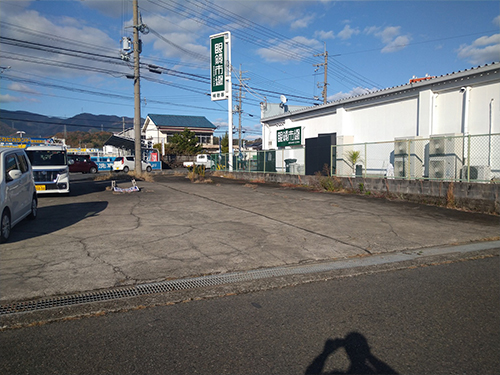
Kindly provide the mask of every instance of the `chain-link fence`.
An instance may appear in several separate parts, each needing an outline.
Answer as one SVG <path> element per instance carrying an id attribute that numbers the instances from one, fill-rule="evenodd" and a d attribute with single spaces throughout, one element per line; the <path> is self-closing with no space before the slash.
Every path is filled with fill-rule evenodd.
<path id="1" fill-rule="evenodd" d="M 468 181 L 485 182 L 500 178 L 500 134 L 488 134 L 486 135 L 459 135 L 447 136 L 400 138 L 392 141 L 338 145 L 332 146 L 330 163 L 327 167 L 331 175 L 342 177 L 368 177 L 377 178 L 384 177 L 398 179 L 421 179 L 455 181 Z M 275 173 L 305 175 L 306 153 L 305 146 L 296 148 L 272 150 L 235 152 L 232 157 L 232 171 Z M 230 170 L 229 154 L 213 154 L 214 169 Z"/>
<path id="2" fill-rule="evenodd" d="M 301 147 L 300 148 L 273 150 L 234 152 L 232 159 L 232 167 L 233 171 L 250 172 L 278 173 L 301 174 L 305 174 L 305 148 Z M 222 170 L 229 170 L 229 154 L 215 154 L 211 156 L 215 165 L 215 169 Z"/>
<path id="3" fill-rule="evenodd" d="M 456 181 L 470 181 L 485 182 L 500 178 L 500 134 L 488 134 L 486 135 L 470 135 L 438 136 L 427 138 L 418 137 L 397 139 L 393 141 L 356 144 L 349 144 L 332 146 L 332 159 L 331 174 L 343 177 L 383 177 L 399 179 L 422 179 Z"/>

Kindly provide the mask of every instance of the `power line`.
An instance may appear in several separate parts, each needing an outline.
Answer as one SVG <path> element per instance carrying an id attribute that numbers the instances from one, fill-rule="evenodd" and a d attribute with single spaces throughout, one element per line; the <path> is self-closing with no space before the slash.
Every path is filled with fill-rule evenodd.
<path id="1" fill-rule="evenodd" d="M 243 32 L 237 29 L 233 30 L 232 33 L 235 37 L 252 44 L 269 49 L 277 53 L 290 59 L 310 63 L 317 62 L 310 56 L 317 51 L 310 47 L 299 42 L 288 39 L 282 35 L 217 6 L 218 5 L 210 3 L 209 7 L 194 3 L 195 6 L 212 14 L 217 17 L 223 18 L 235 23 L 243 28 L 252 28 Z M 149 0 L 149 2 L 182 16 L 190 15 L 194 21 L 204 25 L 216 27 L 224 26 L 226 24 L 213 17 L 208 17 L 201 11 L 187 6 L 186 3 L 193 4 L 192 0 L 185 0 L 182 4 L 178 2 L 172 1 L 168 3 L 162 0 L 153 1 Z M 355 86 L 362 86 L 366 84 L 379 88 L 381 86 L 333 59 L 330 63 L 330 75 L 335 76 L 341 85 L 344 80 Z M 267 41 L 269 39 L 279 39 L 282 45 L 273 44 Z M 185 11 L 183 12 L 176 8 L 174 4 Z M 294 52 L 299 49 L 301 53 Z M 217 8 L 217 12 L 212 11 Z"/>
<path id="2" fill-rule="evenodd" d="M 38 50 L 53 53 L 67 55 L 78 58 L 83 58 L 102 63 L 110 63 L 122 66 L 127 66 L 117 57 L 84 51 L 61 47 L 56 47 L 40 43 L 29 42 L 7 37 L 0 37 L 3 42 L 10 45 Z M 85 66 L 66 62 L 64 63 L 41 58 L 31 58 L 32 60 L 23 59 L 18 57 L 17 60 L 34 63 L 51 65 L 56 66 L 96 72 L 114 75 L 126 75 L 126 72 L 119 73 L 113 70 L 95 67 Z M 210 81 L 208 77 L 155 66 L 154 68 L 159 69 L 170 75 L 206 84 Z M 305 100 L 310 103 L 314 103 L 314 98 L 287 93 L 282 91 L 278 92 L 256 88 L 254 90 L 269 94 L 279 95 L 284 93 L 291 97 L 301 100 Z M 206 95 L 206 92 L 194 89 L 191 89 L 181 85 L 177 85 L 171 82 L 160 81 L 150 78 L 149 80 L 194 92 L 199 94 Z M 10 58 L 15 59 L 14 55 L 27 57 L 25 55 L 13 53 Z M 167 42 L 169 41 L 160 35 L 161 39 Z M 150 68 L 151 64 L 141 66 Z M 191 55 L 201 57 L 198 53 Z M 158 32 L 154 31 L 155 35 L 159 36 Z M 190 53 L 190 51 L 184 49 L 184 51 Z"/>
<path id="3" fill-rule="evenodd" d="M 6 117 L 2 116 L 2 120 L 18 121 L 22 121 L 28 123 L 46 124 L 51 125 L 64 126 L 77 127 L 94 128 L 101 129 L 101 125 L 76 124 L 69 124 L 71 123 L 45 121 L 29 119 L 15 118 Z M 122 128 L 122 124 L 120 121 L 119 126 L 114 127 L 112 126 L 108 126 L 109 129 L 120 129 Z"/>

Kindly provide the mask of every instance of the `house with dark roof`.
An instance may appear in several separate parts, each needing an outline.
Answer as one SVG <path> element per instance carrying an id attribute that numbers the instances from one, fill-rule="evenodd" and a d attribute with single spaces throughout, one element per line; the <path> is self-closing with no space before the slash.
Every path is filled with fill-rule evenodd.
<path id="1" fill-rule="evenodd" d="M 216 126 L 203 116 L 172 115 L 152 114 L 149 113 L 142 127 L 142 134 L 148 142 L 152 142 L 154 144 L 161 143 L 163 139 L 165 143 L 169 143 L 174 134 L 183 132 L 186 128 L 195 133 L 199 140 L 199 144 L 203 146 L 209 146 L 213 145 L 213 134 L 216 129 Z"/>

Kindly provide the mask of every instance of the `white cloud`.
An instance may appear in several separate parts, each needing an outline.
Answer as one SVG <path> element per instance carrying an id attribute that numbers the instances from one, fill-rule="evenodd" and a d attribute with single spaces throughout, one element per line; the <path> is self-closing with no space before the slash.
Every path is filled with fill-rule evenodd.
<path id="1" fill-rule="evenodd" d="M 85 23 L 71 17 L 56 18 L 52 21 L 33 10 L 28 10 L 22 13 L 2 14 L 2 21 L 8 19 L 9 24 L 22 25 L 18 27 L 2 27 L 2 36 L 27 42 L 65 48 L 69 51 L 74 50 L 82 50 L 91 53 L 100 53 L 108 55 L 116 54 L 118 50 L 118 42 L 112 39 L 100 29 L 86 26 Z M 10 65 L 15 69 L 41 75 L 49 76 L 70 77 L 83 76 L 87 77 L 92 74 L 82 69 L 64 69 L 60 67 L 71 64 L 78 64 L 87 67 L 99 66 L 98 62 L 85 59 L 82 63 L 82 58 L 32 49 L 27 49 L 8 45 L 2 46 L 3 64 Z M 54 65 L 43 64 L 40 59 L 53 64 L 61 65 L 54 69 Z M 18 54 L 22 54 L 21 58 L 15 59 Z M 105 68 L 109 69 L 109 63 Z"/>
<path id="2" fill-rule="evenodd" d="M 269 48 L 261 48 L 257 50 L 257 54 L 269 62 L 283 62 L 295 60 L 300 60 L 306 56 L 301 55 L 299 50 L 294 51 L 294 47 L 282 42 L 277 44 L 275 40 L 275 44 Z M 293 42 L 297 42 L 299 44 L 308 46 L 314 49 L 318 49 L 322 48 L 322 44 L 318 40 L 314 39 L 309 39 L 300 35 L 289 40 L 293 43 Z"/>
<path id="3" fill-rule="evenodd" d="M 320 30 L 321 31 L 317 31 L 314 33 L 314 37 L 318 39 L 323 41 L 329 39 L 335 39 L 335 35 L 333 31 L 328 31 L 328 32 Z"/>
<path id="4" fill-rule="evenodd" d="M 382 53 L 386 53 L 395 52 L 400 50 L 404 48 L 409 44 L 410 40 L 411 39 L 407 36 L 398 36 L 393 40 L 388 43 L 387 44 L 381 51 Z"/>
<path id="5" fill-rule="evenodd" d="M 8 86 L 8 89 L 15 91 L 27 93 L 36 95 L 40 95 L 40 92 L 39 92 L 32 88 L 26 85 L 18 83 L 13 83 Z"/>
<path id="6" fill-rule="evenodd" d="M 470 45 L 465 44 L 461 45 L 458 49 L 458 57 L 467 61 L 473 64 L 478 64 L 478 65 L 486 63 L 499 61 L 500 53 L 500 34 L 495 34 L 491 36 L 484 36 L 477 39 Z"/>
<path id="7" fill-rule="evenodd" d="M 389 43 L 394 40 L 393 39 L 399 35 L 401 27 L 399 25 L 398 27 L 390 26 L 391 27 L 387 27 L 384 29 L 375 33 L 375 36 L 379 37 L 385 43 Z"/>
<path id="8" fill-rule="evenodd" d="M 8 94 L 0 94 L 0 102 L 3 103 L 17 102 L 21 102 L 24 101 L 23 99 L 18 97 L 12 96 Z"/>
<path id="9" fill-rule="evenodd" d="M 177 57 L 186 61 L 194 59 L 191 55 L 185 51 L 188 51 L 209 57 L 209 52 L 205 42 L 204 26 L 192 19 L 188 19 L 175 16 L 162 17 L 161 15 L 157 15 L 144 20 L 150 28 L 161 35 L 161 36 L 172 43 L 170 44 L 151 33 L 142 37 L 144 43 L 153 42 L 153 48 L 162 53 L 163 57 L 172 58 Z M 203 43 L 198 41 L 203 39 Z"/>
<path id="10" fill-rule="evenodd" d="M 408 35 L 401 35 L 401 26 L 390 26 L 383 28 L 373 26 L 365 28 L 364 33 L 368 35 L 373 35 L 381 40 L 383 44 L 385 44 L 381 51 L 383 53 L 389 53 L 398 51 L 406 47 L 409 43 L 412 38 Z"/>
<path id="11" fill-rule="evenodd" d="M 291 25 L 295 22 L 306 19 L 310 16 L 304 16 L 304 3 L 299 1 L 232 1 L 222 0 L 214 2 L 229 11 L 266 27 L 281 25 Z"/>
<path id="12" fill-rule="evenodd" d="M 493 21 L 493 22 L 495 25 L 500 27 L 500 15 L 496 17 L 495 17 Z"/>
<path id="13" fill-rule="evenodd" d="M 345 25 L 344 29 L 337 34 L 338 37 L 344 40 L 350 39 L 353 35 L 356 35 L 360 33 L 360 31 L 358 28 L 352 29 L 348 23 L 347 25 Z"/>
<path id="14" fill-rule="evenodd" d="M 105 15 L 111 17 L 119 17 L 122 13 L 124 5 L 123 1 L 99 0 L 80 0 L 81 4 L 82 4 L 91 9 L 96 10 Z M 132 6 L 130 5 L 128 9 L 131 13 Z"/>
<path id="15" fill-rule="evenodd" d="M 305 28 L 308 27 L 310 23 L 314 20 L 315 16 L 314 15 L 310 15 L 294 21 L 293 21 L 290 27 L 293 30 L 301 28 Z"/>
<path id="16" fill-rule="evenodd" d="M 374 34 L 380 31 L 380 27 L 374 26 L 369 26 L 371 27 L 367 27 L 364 29 L 364 33 L 368 35 Z"/>
<path id="17" fill-rule="evenodd" d="M 360 95 L 366 94 L 372 91 L 374 91 L 377 89 L 371 89 L 359 87 L 355 87 L 350 91 L 345 93 L 343 92 L 339 92 L 330 96 L 328 96 L 328 101 L 337 101 L 343 99 Z"/>

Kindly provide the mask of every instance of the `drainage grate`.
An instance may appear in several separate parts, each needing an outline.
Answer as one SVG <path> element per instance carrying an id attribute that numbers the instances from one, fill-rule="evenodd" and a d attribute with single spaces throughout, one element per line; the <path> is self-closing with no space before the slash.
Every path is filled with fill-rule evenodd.
<path id="1" fill-rule="evenodd" d="M 342 268 L 339 263 L 333 262 L 332 263 L 300 266 L 294 267 L 282 267 L 219 275 L 212 275 L 200 277 L 151 283 L 102 291 L 91 292 L 65 296 L 22 302 L 17 302 L 0 306 L 0 315 L 4 315 L 41 310 L 58 307 L 70 306 L 95 302 L 110 301 L 130 297 L 167 292 L 228 284 L 244 281 L 250 281 L 281 276 L 321 272 Z"/>
<path id="2" fill-rule="evenodd" d="M 275 277 L 324 272 L 355 267 L 371 266 L 389 263 L 396 263 L 420 258 L 423 251 L 427 255 L 439 255 L 453 253 L 464 253 L 483 250 L 500 248 L 500 241 L 492 241 L 473 244 L 455 246 L 446 248 L 430 248 L 423 250 L 416 250 L 397 253 L 373 255 L 365 258 L 339 260 L 326 263 L 301 265 L 301 266 L 270 268 L 217 275 L 213 275 L 151 283 L 102 291 L 91 292 L 24 302 L 17 302 L 0 306 L 0 315 L 4 315 L 67 306 L 114 300 L 131 297 L 212 286 L 216 286 L 246 281 L 251 281 Z"/>

